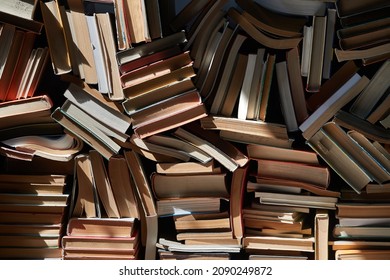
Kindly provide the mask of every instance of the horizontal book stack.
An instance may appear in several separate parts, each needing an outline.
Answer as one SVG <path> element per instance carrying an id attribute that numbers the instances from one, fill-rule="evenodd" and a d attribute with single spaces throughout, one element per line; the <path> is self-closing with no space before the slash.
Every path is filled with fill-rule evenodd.
<path id="1" fill-rule="evenodd" d="M 246 188 L 247 193 L 251 195 L 242 211 L 242 219 L 245 230 L 243 245 L 248 253 L 257 257 L 273 259 L 277 257 L 284 258 L 301 258 L 320 259 L 319 254 L 326 254 L 322 258 L 327 259 L 327 247 L 329 220 L 328 211 L 336 209 L 336 203 L 340 194 L 336 191 L 328 189 L 330 181 L 330 172 L 326 166 L 320 164 L 316 152 L 294 149 L 290 149 L 261 145 L 248 145 L 247 150 L 251 166 Z M 320 225 L 320 229 L 316 228 L 320 215 L 324 215 L 325 222 Z M 305 252 L 297 255 L 297 252 Z M 317 234 L 322 231 L 321 235 Z"/>
<path id="2" fill-rule="evenodd" d="M 369 185 L 364 196 L 350 196 L 342 192 L 342 196 L 340 201 L 337 205 L 336 220 L 336 224 L 332 230 L 333 234 L 332 247 L 335 255 L 335 259 L 339 260 L 374 259 L 388 259 L 389 246 L 388 233 L 389 227 L 387 209 L 389 206 L 388 200 L 389 198 L 388 193 L 374 191 L 378 187 Z M 376 198 L 381 195 L 381 199 Z"/>
<path id="3" fill-rule="evenodd" d="M 1 245 L 1 259 L 61 259 L 61 240 L 67 221 L 67 213 L 69 202 L 69 192 L 65 175 L 45 175 L 1 174 L 0 179 L 1 219 L 0 225 Z"/>

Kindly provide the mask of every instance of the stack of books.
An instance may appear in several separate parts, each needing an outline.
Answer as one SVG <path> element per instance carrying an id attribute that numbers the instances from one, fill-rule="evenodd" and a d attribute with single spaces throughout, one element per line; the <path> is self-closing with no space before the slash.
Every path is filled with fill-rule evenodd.
<path id="1" fill-rule="evenodd" d="M 373 259 L 388 259 L 389 255 L 389 236 L 388 232 L 390 228 L 388 220 L 389 195 L 381 189 L 386 187 L 379 187 L 371 183 L 361 195 L 352 195 L 346 190 L 342 191 L 341 201 L 337 204 L 336 219 L 336 223 L 332 230 L 332 249 L 335 255 L 335 259 L 341 260 L 358 259 L 362 260 Z"/>
<path id="2" fill-rule="evenodd" d="M 248 194 L 252 193 L 252 198 L 244 208 L 242 216 L 245 229 L 243 244 L 248 253 L 255 255 L 273 255 L 269 258 L 274 258 L 279 254 L 281 258 L 293 258 L 297 253 L 288 254 L 295 251 L 306 252 L 307 258 L 314 258 L 313 252 L 317 253 L 317 244 L 325 240 L 318 240 L 317 231 L 313 226 L 317 223 L 317 214 L 327 214 L 327 211 L 336 209 L 336 203 L 340 194 L 335 191 L 328 189 L 330 181 L 330 173 L 328 167 L 320 164 L 316 152 L 259 145 L 247 145 L 247 152 L 252 165 L 246 187 Z M 327 241 L 327 229 L 325 239 Z M 306 257 L 301 255 L 299 258 Z M 326 227 L 330 226 L 325 223 Z"/>
<path id="3" fill-rule="evenodd" d="M 0 226 L 1 242 L 0 259 L 61 259 L 61 238 L 67 222 L 67 211 L 69 203 L 69 190 L 67 187 L 66 175 L 35 175 L 13 174 L 2 174 L 0 177 L 0 196 L 1 218 Z"/>
<path id="4" fill-rule="evenodd" d="M 138 207 L 138 200 L 135 189 L 126 160 L 123 156 L 111 157 L 107 168 L 102 157 L 96 150 L 92 150 L 87 154 L 79 154 L 75 159 L 75 167 L 69 219 L 65 235 L 62 241 L 63 259 L 136 259 L 142 251 L 139 240 L 139 231 L 138 222 L 140 218 Z"/>

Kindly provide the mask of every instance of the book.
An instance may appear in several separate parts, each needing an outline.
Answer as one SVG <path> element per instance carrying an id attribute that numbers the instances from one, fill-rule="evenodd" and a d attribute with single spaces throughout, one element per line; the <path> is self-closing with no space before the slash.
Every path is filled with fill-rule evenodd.
<path id="1" fill-rule="evenodd" d="M 279 98 L 282 112 L 283 116 L 286 126 L 288 132 L 292 133 L 298 130 L 298 125 L 294 106 L 290 86 L 286 61 L 282 61 L 284 62 L 279 62 L 275 64 L 276 75 L 278 84 Z"/>
<path id="2" fill-rule="evenodd" d="M 170 216 L 182 215 L 196 213 L 212 213 L 219 212 L 221 208 L 221 197 L 187 197 L 189 198 L 184 198 L 176 199 L 178 198 L 168 199 L 161 199 L 156 201 L 157 212 L 159 217 Z"/>
<path id="3" fill-rule="evenodd" d="M 95 150 L 91 150 L 89 153 L 89 157 L 91 162 L 92 172 L 98 195 L 100 199 L 106 215 L 110 218 L 120 218 L 120 215 L 116 200 L 115 199 L 113 191 L 107 170 L 102 156 Z"/>
<path id="4" fill-rule="evenodd" d="M 287 66 L 288 78 L 295 115 L 296 120 L 297 124 L 301 124 L 308 116 L 308 111 L 306 105 L 306 98 L 304 93 L 304 89 L 302 79 L 300 75 L 300 60 L 298 47 L 290 50 L 286 54 L 286 62 Z"/>
<path id="5" fill-rule="evenodd" d="M 373 77 L 370 82 L 351 106 L 349 111 L 363 119 L 367 118 L 369 114 L 385 93 L 389 86 L 390 86 L 384 77 L 389 73 L 390 69 L 390 62 L 386 60 L 381 66 L 375 73 Z"/>
<path id="6" fill-rule="evenodd" d="M 388 204 L 374 203 L 351 203 L 341 202 L 337 204 L 337 216 L 340 217 L 354 217 L 359 218 L 359 217 L 363 218 L 376 217 L 387 217 L 388 215 L 386 211 L 387 208 L 390 207 Z"/>
<path id="7" fill-rule="evenodd" d="M 330 197 L 309 195 L 301 194 L 297 195 L 291 194 L 271 193 L 267 192 L 255 192 L 255 197 L 259 198 L 261 203 L 275 205 L 299 206 L 303 206 L 322 209 L 335 210 L 338 199 L 337 197 Z"/>
<path id="8" fill-rule="evenodd" d="M 145 259 L 155 259 L 156 253 L 156 245 L 158 234 L 158 211 L 154 199 L 152 192 L 151 186 L 146 176 L 141 158 L 133 151 L 127 151 L 123 153 L 127 163 L 128 167 L 133 178 L 136 188 L 137 196 L 140 201 L 141 211 L 140 210 L 141 230 L 141 237 L 143 246 L 145 246 Z"/>
<path id="9" fill-rule="evenodd" d="M 247 250 L 275 250 L 290 251 L 313 252 L 314 250 L 313 245 L 314 239 L 310 237 L 306 238 L 288 238 L 278 237 L 256 236 L 247 236 L 249 237 L 244 237 L 243 242 L 243 247 Z"/>
<path id="10" fill-rule="evenodd" d="M 44 123 L 51 122 L 50 117 L 51 110 L 53 103 L 50 97 L 46 95 L 39 95 L 31 98 L 2 102 L 0 106 L 1 118 L 0 116 L 1 122 L 0 128 L 2 129 L 22 125 L 37 123 Z"/>
<path id="11" fill-rule="evenodd" d="M 194 231 L 214 231 L 218 232 L 223 231 L 230 231 L 230 220 L 228 212 L 222 212 L 220 213 L 193 214 L 189 215 L 175 216 L 174 219 L 175 228 L 177 232 Z"/>
<path id="12" fill-rule="evenodd" d="M 121 218 L 132 218 L 139 219 L 139 213 L 137 199 L 135 193 L 135 186 L 130 174 L 125 158 L 122 156 L 118 156 L 114 157 L 111 157 L 108 162 L 108 166 L 107 170 L 116 204 L 117 204 L 119 213 Z"/>
<path id="13" fill-rule="evenodd" d="M 312 151 L 308 151 L 295 149 L 289 149 L 285 148 L 275 147 L 264 145 L 249 144 L 246 148 L 249 159 L 261 159 L 282 161 L 302 163 L 310 165 L 319 165 L 318 157 L 316 153 Z"/>
<path id="14" fill-rule="evenodd" d="M 330 174 L 329 170 L 326 166 L 314 165 L 310 165 L 302 163 L 272 160 L 256 159 L 257 167 L 257 176 L 264 178 L 271 178 L 298 181 L 314 185 L 319 187 L 325 189 L 329 186 L 330 178 Z"/>
<path id="15" fill-rule="evenodd" d="M 364 76 L 362 78 L 359 74 L 355 74 L 351 79 L 340 88 L 328 99 L 309 116 L 299 127 L 302 132 L 303 137 L 308 140 L 315 134 L 322 125 L 330 119 L 344 106 L 350 101 L 354 98 L 367 86 L 369 82 L 368 78 Z"/>
<path id="16" fill-rule="evenodd" d="M 58 1 L 54 0 L 47 2 L 40 2 L 40 7 L 42 11 L 42 15 L 45 26 L 45 31 L 47 36 L 54 73 L 58 74 L 58 75 L 70 72 L 72 69 L 71 67 L 69 54 L 68 45 L 66 41 L 62 20 L 60 14 Z"/>
<path id="17" fill-rule="evenodd" d="M 168 175 L 153 173 L 151 176 L 152 189 L 154 194 L 157 199 L 193 197 L 214 197 L 227 198 L 230 196 L 227 185 L 226 173 L 198 175 Z"/>
<path id="18" fill-rule="evenodd" d="M 328 260 L 329 256 L 328 257 L 329 250 L 328 246 L 329 234 L 329 214 L 327 210 L 323 210 L 317 209 L 316 211 L 314 225 L 314 230 L 315 242 L 314 240 L 315 258 L 317 260 Z"/>
<path id="19" fill-rule="evenodd" d="M 118 237 L 127 238 L 133 236 L 135 218 L 123 218 L 119 219 L 103 218 L 71 218 L 68 223 L 66 231 L 67 236 L 78 236 L 111 237 Z"/>
<path id="20" fill-rule="evenodd" d="M 313 19 L 313 39 L 310 62 L 308 73 L 306 89 L 309 92 L 318 92 L 322 82 L 322 76 L 324 59 L 325 45 L 327 29 L 327 16 L 314 16 Z"/>
<path id="21" fill-rule="evenodd" d="M 164 162 L 156 163 L 156 172 L 162 174 L 178 175 L 183 174 L 204 174 L 221 173 L 221 167 L 217 166 L 213 160 L 211 160 L 206 163 L 190 162 L 168 163 Z"/>

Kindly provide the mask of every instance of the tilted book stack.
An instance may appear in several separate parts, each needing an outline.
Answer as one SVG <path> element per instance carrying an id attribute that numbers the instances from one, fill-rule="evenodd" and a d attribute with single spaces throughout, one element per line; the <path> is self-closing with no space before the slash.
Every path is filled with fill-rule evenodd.
<path id="1" fill-rule="evenodd" d="M 0 198 L 1 216 L 2 258 L 127 259 L 388 259 L 388 199 L 390 176 L 389 135 L 389 84 L 390 64 L 388 2 L 381 0 L 336 1 L 196 0 L 176 1 L 142 0 L 52 0 L 8 1 L 0 3 Z"/>

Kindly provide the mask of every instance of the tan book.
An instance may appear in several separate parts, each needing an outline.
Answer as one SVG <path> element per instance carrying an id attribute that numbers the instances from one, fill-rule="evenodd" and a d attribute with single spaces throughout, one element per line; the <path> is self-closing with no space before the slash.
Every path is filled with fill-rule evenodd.
<path id="1" fill-rule="evenodd" d="M 315 239 L 310 237 L 308 238 L 287 238 L 259 236 L 255 236 L 253 237 L 245 237 L 243 240 L 243 247 L 246 249 L 269 250 L 297 251 L 310 252 L 314 252 L 313 244 Z"/>
<path id="2" fill-rule="evenodd" d="M 190 162 L 168 163 L 160 162 L 162 163 L 156 163 L 156 172 L 162 174 L 178 175 L 183 174 L 204 174 L 221 173 L 221 168 L 215 165 L 215 162 L 212 160 L 206 163 Z"/>
<path id="3" fill-rule="evenodd" d="M 390 250 L 336 250 L 335 253 L 335 259 L 338 260 L 388 260 L 390 256 Z"/>
<path id="4" fill-rule="evenodd" d="M 59 1 L 53 0 L 48 2 L 40 2 L 40 6 L 42 11 L 43 20 L 46 26 L 45 30 L 47 36 L 54 73 L 59 75 L 70 72 L 72 70 L 70 62 L 70 59 L 68 47 L 65 37 L 64 33 L 64 29 L 60 14 L 58 2 Z"/>
<path id="5" fill-rule="evenodd" d="M 229 194 L 227 189 L 226 178 L 226 173 L 199 175 L 166 175 L 155 173 L 154 172 L 151 178 L 153 191 L 157 199 L 192 197 L 213 197 L 228 198 Z"/>
<path id="6" fill-rule="evenodd" d="M 154 199 L 149 181 L 146 176 L 142 162 L 140 156 L 133 151 L 125 151 L 124 154 L 129 169 L 134 181 L 137 193 L 141 208 L 140 212 L 142 244 L 145 246 L 145 259 L 149 260 L 151 259 L 155 259 L 156 255 L 156 247 L 158 232 L 158 217 L 157 208 Z"/>
<path id="7" fill-rule="evenodd" d="M 68 236 L 81 236 L 88 237 L 86 236 L 103 237 L 132 237 L 135 229 L 134 224 L 134 218 L 123 218 L 119 219 L 105 218 L 71 218 L 68 223 L 67 227 L 66 232 Z"/>
<path id="8" fill-rule="evenodd" d="M 95 150 L 89 151 L 89 155 L 91 162 L 93 175 L 97 191 L 105 211 L 108 217 L 113 218 L 120 218 L 120 214 L 115 199 L 112 188 L 108 173 L 102 156 Z"/>
<path id="9" fill-rule="evenodd" d="M 221 213 L 199 214 L 194 214 L 174 217 L 175 230 L 179 232 L 184 231 L 199 231 L 203 230 L 208 231 L 206 230 L 225 231 L 230 231 L 230 220 L 229 215 L 226 211 Z"/>
<path id="10" fill-rule="evenodd" d="M 315 255 L 315 259 L 318 260 L 328 260 L 329 256 L 328 239 L 329 241 L 329 214 L 327 210 L 319 209 L 317 209 L 315 214 L 314 221 L 314 233 L 315 239 L 314 243 Z"/>
<path id="11" fill-rule="evenodd" d="M 108 173 L 112 188 L 113 192 L 118 208 L 121 218 L 134 218 L 139 219 L 139 213 L 136 195 L 135 192 L 135 186 L 130 174 L 125 158 L 122 156 L 116 156 L 110 158 L 108 162 Z"/>
<path id="12" fill-rule="evenodd" d="M 75 175 L 76 180 L 74 188 L 75 193 L 74 204 L 71 215 L 73 217 L 81 217 L 94 218 L 100 215 L 99 206 L 99 202 L 97 198 L 96 188 L 94 184 L 91 161 L 88 155 L 84 154 L 80 154 L 75 159 Z"/>
<path id="13" fill-rule="evenodd" d="M 256 173 L 258 177 L 279 179 L 297 181 L 314 185 L 319 187 L 325 189 L 329 186 L 330 180 L 330 172 L 327 166 L 313 165 L 304 164 L 304 163 L 273 160 L 260 159 L 256 159 L 257 165 L 257 173 Z"/>

